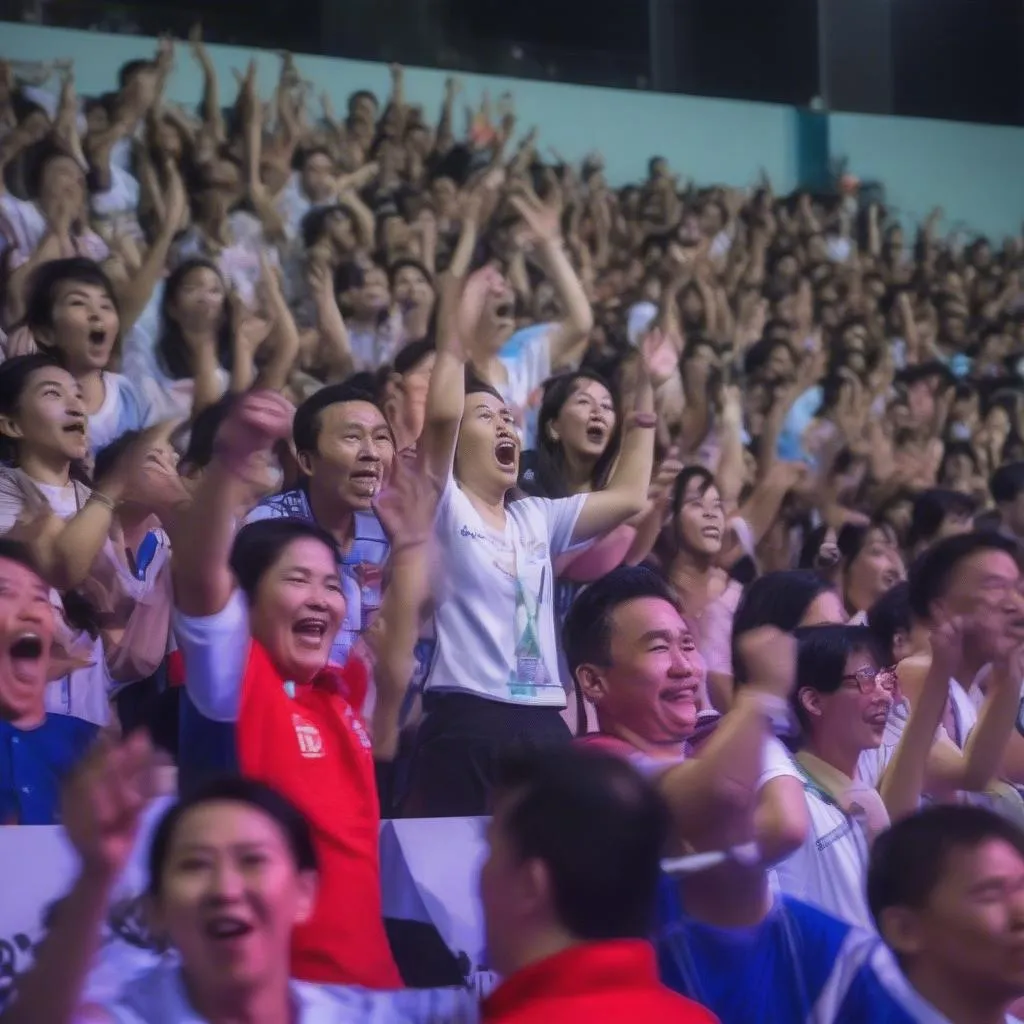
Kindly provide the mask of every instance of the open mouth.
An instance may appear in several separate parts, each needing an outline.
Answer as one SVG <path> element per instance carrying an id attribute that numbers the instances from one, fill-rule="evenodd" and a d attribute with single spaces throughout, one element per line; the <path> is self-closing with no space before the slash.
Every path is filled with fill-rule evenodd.
<path id="1" fill-rule="evenodd" d="M 250 924 L 238 918 L 226 916 L 222 916 L 207 921 L 204 928 L 205 933 L 209 938 L 220 941 L 237 939 L 249 934 L 254 930 Z"/>
<path id="2" fill-rule="evenodd" d="M 605 428 L 601 425 L 595 424 L 588 427 L 586 433 L 587 440 L 593 443 L 602 443 L 605 438 Z"/>
<path id="3" fill-rule="evenodd" d="M 301 644 L 312 649 L 319 649 L 328 631 L 328 624 L 326 619 L 315 617 L 304 617 L 293 624 L 292 631 Z"/>
<path id="4" fill-rule="evenodd" d="M 517 450 L 515 443 L 510 440 L 503 440 L 498 443 L 495 449 L 495 453 L 497 460 L 502 467 L 507 468 L 514 467 L 516 458 Z"/>
<path id="5" fill-rule="evenodd" d="M 21 661 L 35 661 L 42 657 L 43 649 L 42 639 L 38 635 L 31 633 L 25 633 L 16 638 L 9 648 L 10 656 L 14 659 Z"/>
<path id="6" fill-rule="evenodd" d="M 350 479 L 356 490 L 363 494 L 371 496 L 375 495 L 380 485 L 381 479 L 380 469 L 374 468 L 372 469 L 356 470 L 350 474 Z"/>
<path id="7" fill-rule="evenodd" d="M 107 334 L 105 330 L 101 328 L 96 328 L 89 331 L 88 337 L 90 345 L 94 347 L 101 347 L 106 344 L 107 338 Z"/>
<path id="8" fill-rule="evenodd" d="M 719 541 L 721 540 L 722 532 L 720 528 L 716 526 L 707 526 L 701 529 L 701 536 L 708 540 Z"/>
<path id="9" fill-rule="evenodd" d="M 886 571 L 882 577 L 882 583 L 887 588 L 891 588 L 900 582 L 901 578 L 898 572 L 892 571 Z"/>
<path id="10" fill-rule="evenodd" d="M 514 305 L 510 302 L 504 302 L 494 307 L 494 315 L 497 320 L 511 320 L 514 314 Z"/>

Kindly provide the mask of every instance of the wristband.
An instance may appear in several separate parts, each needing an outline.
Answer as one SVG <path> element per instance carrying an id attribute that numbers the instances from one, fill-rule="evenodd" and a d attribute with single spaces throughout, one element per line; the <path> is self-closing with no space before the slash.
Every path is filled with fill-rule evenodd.
<path id="1" fill-rule="evenodd" d="M 739 697 L 748 699 L 752 703 L 756 704 L 757 708 L 768 721 L 776 736 L 789 736 L 797 734 L 798 730 L 790 704 L 786 699 L 773 694 L 747 688 L 740 691 Z"/>

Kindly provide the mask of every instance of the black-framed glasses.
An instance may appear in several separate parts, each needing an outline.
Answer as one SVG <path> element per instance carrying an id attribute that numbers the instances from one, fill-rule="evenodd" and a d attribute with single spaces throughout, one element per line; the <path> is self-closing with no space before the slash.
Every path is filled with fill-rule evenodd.
<path id="1" fill-rule="evenodd" d="M 864 695 L 870 695 L 878 685 L 889 694 L 895 692 L 897 684 L 897 676 L 895 666 L 880 668 L 865 666 L 853 673 L 842 676 L 841 681 L 845 684 L 852 684 Z"/>

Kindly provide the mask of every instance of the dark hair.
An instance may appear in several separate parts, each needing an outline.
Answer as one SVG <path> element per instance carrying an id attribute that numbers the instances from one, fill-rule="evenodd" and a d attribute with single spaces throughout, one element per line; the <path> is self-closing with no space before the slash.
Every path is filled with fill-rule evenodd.
<path id="1" fill-rule="evenodd" d="M 901 581 L 884 593 L 867 612 L 867 624 L 887 664 L 892 666 L 896 661 L 895 642 L 898 631 L 910 632 L 912 621 L 909 598 L 909 583 Z"/>
<path id="2" fill-rule="evenodd" d="M 372 101 L 375 106 L 379 109 L 380 104 L 376 96 L 371 90 L 361 89 L 355 91 L 348 96 L 347 107 L 350 112 L 358 101 L 362 99 L 368 99 Z"/>
<path id="3" fill-rule="evenodd" d="M 589 941 L 648 937 L 654 924 L 661 858 L 669 835 L 669 814 L 657 791 L 624 760 L 603 753 L 566 746 L 508 755 L 499 764 L 494 789 L 494 804 L 501 807 L 502 829 L 519 861 L 541 860 L 550 876 L 554 909 L 561 925 L 576 938 Z"/>
<path id="4" fill-rule="evenodd" d="M 426 266 L 419 260 L 412 257 L 399 257 L 388 266 L 387 271 L 390 285 L 393 287 L 398 274 L 402 269 L 409 268 L 417 270 L 425 279 L 428 284 L 433 288 L 434 284 L 433 276 Z"/>
<path id="5" fill-rule="evenodd" d="M 56 142 L 52 136 L 48 136 L 30 147 L 24 154 L 24 184 L 28 198 L 35 199 L 39 196 L 46 167 L 52 161 L 61 157 L 66 158 L 77 164 L 75 157 L 63 146 Z"/>
<path id="6" fill-rule="evenodd" d="M 236 536 L 232 546 L 229 562 L 230 567 L 242 592 L 250 603 L 254 600 L 260 582 L 265 574 L 278 560 L 286 548 L 296 541 L 307 539 L 319 541 L 329 549 L 336 561 L 340 562 L 341 555 L 336 541 L 328 532 L 309 520 L 287 518 L 257 520 L 244 526 Z"/>
<path id="7" fill-rule="evenodd" d="M 868 905 L 877 927 L 886 909 L 898 907 L 920 910 L 924 908 L 941 882 L 951 854 L 958 849 L 972 850 L 987 842 L 1001 841 L 1012 847 L 1024 859 L 1024 833 L 1007 819 L 985 808 L 960 804 L 938 804 L 904 817 L 878 836 L 872 846 L 868 868 L 866 887 Z"/>
<path id="8" fill-rule="evenodd" d="M 768 573 L 753 581 L 741 597 L 733 619 L 732 642 L 733 675 L 737 685 L 748 682 L 746 666 L 740 653 L 738 642 L 744 634 L 762 626 L 772 626 L 786 632 L 792 632 L 797 629 L 812 602 L 823 593 L 833 589 L 831 585 L 815 572 L 804 570 L 782 570 Z"/>
<path id="9" fill-rule="evenodd" d="M 611 645 L 612 615 L 619 606 L 633 600 L 644 598 L 660 599 L 678 608 L 677 602 L 667 584 L 652 570 L 642 566 L 620 566 L 582 590 L 573 602 L 565 618 L 562 630 L 562 642 L 570 674 L 574 677 L 580 664 L 589 663 L 608 666 L 611 661 Z"/>
<path id="10" fill-rule="evenodd" d="M 341 204 L 314 207 L 304 215 L 300 223 L 299 232 L 305 250 L 309 250 L 320 241 L 325 232 L 328 220 L 335 214 L 341 214 L 349 221 L 355 231 L 358 227 L 358 223 L 349 209 Z"/>
<path id="11" fill-rule="evenodd" d="M 488 394 L 506 405 L 506 400 L 497 388 L 474 370 L 472 366 L 467 364 L 465 372 L 465 393 L 467 397 L 472 394 Z"/>
<path id="12" fill-rule="evenodd" d="M 792 695 L 791 702 L 802 729 L 806 732 L 810 726 L 810 720 L 799 699 L 799 692 L 806 687 L 824 694 L 835 693 L 841 688 L 847 662 L 853 654 L 868 652 L 881 668 L 885 661 L 872 633 L 868 626 L 852 625 L 824 624 L 797 629 L 794 634 L 798 644 L 796 679 Z"/>
<path id="13" fill-rule="evenodd" d="M 326 386 L 316 391 L 302 402 L 296 411 L 293 424 L 293 438 L 297 452 L 316 453 L 322 422 L 321 413 L 327 408 L 334 405 L 353 402 L 365 402 L 379 408 L 374 389 L 373 379 L 371 375 L 371 380 L 365 384 L 359 381 L 348 380 Z"/>
<path id="14" fill-rule="evenodd" d="M 156 348 L 157 358 L 161 368 L 172 380 L 190 379 L 192 375 L 187 346 L 180 326 L 170 314 L 170 308 L 187 276 L 196 269 L 208 269 L 215 273 L 223 280 L 223 276 L 217 264 L 207 258 L 197 257 L 183 262 L 172 271 L 165 284 L 160 311 L 160 334 Z M 230 371 L 233 359 L 233 329 L 231 304 L 228 300 L 228 289 L 225 281 L 225 299 L 222 319 L 217 338 L 217 355 L 219 366 Z"/>
<path id="15" fill-rule="evenodd" d="M 912 516 L 907 538 L 908 547 L 913 548 L 929 542 L 935 538 L 947 518 L 971 518 L 977 510 L 977 501 L 971 496 L 947 488 L 932 488 L 919 493 L 914 501 Z"/>
<path id="16" fill-rule="evenodd" d="M 536 440 L 535 479 L 530 491 L 549 498 L 559 498 L 568 496 L 565 454 L 561 441 L 552 439 L 548 429 L 575 392 L 580 381 L 594 381 L 607 389 L 615 406 L 615 425 L 605 450 L 596 461 L 590 482 L 593 490 L 600 490 L 605 484 L 618 452 L 621 435 L 621 417 L 612 387 L 602 376 L 591 370 L 582 369 L 556 376 L 545 382 L 537 421 Z"/>
<path id="17" fill-rule="evenodd" d="M 672 526 L 671 533 L 674 548 L 678 550 L 681 545 L 681 532 L 678 525 L 678 519 L 686 491 L 692 481 L 698 481 L 699 491 L 701 497 L 712 487 L 718 487 L 714 475 L 705 467 L 701 465 L 692 465 L 684 468 L 678 475 L 674 483 L 670 505 Z"/>
<path id="18" fill-rule="evenodd" d="M 998 504 L 1013 502 L 1024 490 L 1024 462 L 1013 462 L 1001 466 L 993 473 L 989 485 L 993 500 Z"/>
<path id="19" fill-rule="evenodd" d="M 326 146 L 313 144 L 300 149 L 295 153 L 293 161 L 293 166 L 295 170 L 301 171 L 309 160 L 314 157 L 319 155 L 326 156 L 331 162 L 333 168 L 335 162 L 334 157 L 331 152 Z"/>
<path id="20" fill-rule="evenodd" d="M 175 835 L 183 819 L 190 811 L 211 803 L 227 802 L 245 805 L 262 813 L 277 825 L 287 841 L 296 869 L 301 872 L 318 871 L 318 864 L 311 829 L 303 814 L 283 795 L 262 782 L 239 776 L 230 776 L 208 781 L 181 798 L 167 810 L 155 827 L 148 854 L 148 893 L 154 897 L 160 897 L 162 889 L 162 877 Z"/>
<path id="21" fill-rule="evenodd" d="M 993 531 L 976 531 L 946 538 L 927 550 L 912 566 L 909 575 L 909 602 L 912 614 L 922 621 L 930 620 L 930 609 L 933 602 L 944 597 L 957 568 L 964 560 L 982 551 L 1003 551 L 1019 562 L 1021 550 L 1015 541 Z"/>
<path id="22" fill-rule="evenodd" d="M 803 570 L 817 570 L 820 550 L 831 527 L 826 523 L 821 523 L 805 534 L 803 543 L 798 557 L 797 568 Z"/>
<path id="23" fill-rule="evenodd" d="M 391 369 L 395 373 L 404 375 L 413 370 L 431 354 L 436 352 L 436 339 L 428 334 L 428 336 L 409 342 L 401 347 L 395 355 Z"/>
<path id="24" fill-rule="evenodd" d="M 93 476 L 95 480 L 102 480 L 119 459 L 142 433 L 138 428 L 124 432 L 96 453 L 93 466 Z"/>
<path id="25" fill-rule="evenodd" d="M 78 256 L 45 262 L 35 270 L 30 278 L 26 303 L 25 323 L 34 332 L 40 328 L 49 328 L 53 326 L 53 313 L 57 286 L 64 282 L 73 282 L 93 286 L 103 290 L 119 313 L 118 304 L 114 288 L 109 278 L 97 262 L 87 258 Z M 42 351 L 55 351 L 52 347 L 44 345 L 36 337 L 36 341 Z"/>
<path id="26" fill-rule="evenodd" d="M 17 356 L 0 363 L 0 416 L 14 418 L 17 414 L 24 391 L 31 376 L 38 371 L 47 368 L 57 368 L 61 365 L 50 353 L 38 352 L 21 356 Z M 18 454 L 18 441 L 3 434 L 0 438 L 0 460 L 16 465 Z"/>
<path id="27" fill-rule="evenodd" d="M 4 561 L 16 563 L 31 572 L 45 582 L 44 577 L 30 548 L 24 543 L 0 535 L 0 561 Z"/>
<path id="28" fill-rule="evenodd" d="M 213 458 L 217 433 L 239 396 L 232 393 L 226 393 L 216 402 L 203 408 L 196 416 L 189 430 L 187 447 L 181 457 L 180 465 L 181 469 L 202 469 L 209 465 Z"/>

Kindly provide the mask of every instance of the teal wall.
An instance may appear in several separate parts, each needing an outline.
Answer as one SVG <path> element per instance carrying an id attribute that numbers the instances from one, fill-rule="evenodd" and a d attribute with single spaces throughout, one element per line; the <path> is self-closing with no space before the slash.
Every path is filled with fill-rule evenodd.
<path id="1" fill-rule="evenodd" d="M 494 98 L 506 91 L 514 92 L 521 130 L 537 124 L 542 148 L 553 145 L 568 158 L 579 158 L 595 148 L 604 154 L 609 178 L 615 185 L 642 179 L 650 155 L 666 155 L 677 171 L 701 183 L 724 182 L 738 187 L 753 183 L 763 167 L 779 191 L 789 190 L 808 173 L 819 174 L 826 152 L 849 158 L 851 171 L 866 179 L 884 181 L 890 201 L 908 221 L 918 221 L 936 204 L 946 208 L 947 224 L 961 222 L 968 228 L 998 236 L 1018 230 L 1024 217 L 1024 129 L 845 114 L 828 115 L 826 128 L 789 107 L 478 76 L 462 76 L 467 97 L 475 99 L 487 88 Z M 154 41 L 141 38 L 0 23 L 0 56 L 23 60 L 74 57 L 80 93 L 88 95 L 110 90 L 121 63 L 154 52 Z M 303 56 L 296 61 L 303 75 L 328 91 L 341 111 L 346 96 L 357 88 L 370 88 L 383 97 L 389 86 L 388 70 L 381 64 Z M 234 90 L 233 68 L 242 69 L 252 54 L 258 56 L 261 86 L 268 95 L 276 79 L 278 60 L 265 52 L 214 46 L 210 50 L 227 94 Z M 407 95 L 431 112 L 439 109 L 446 72 L 411 68 L 407 72 Z M 201 79 L 185 45 L 180 45 L 170 91 L 171 99 L 193 105 L 200 97 Z"/>

